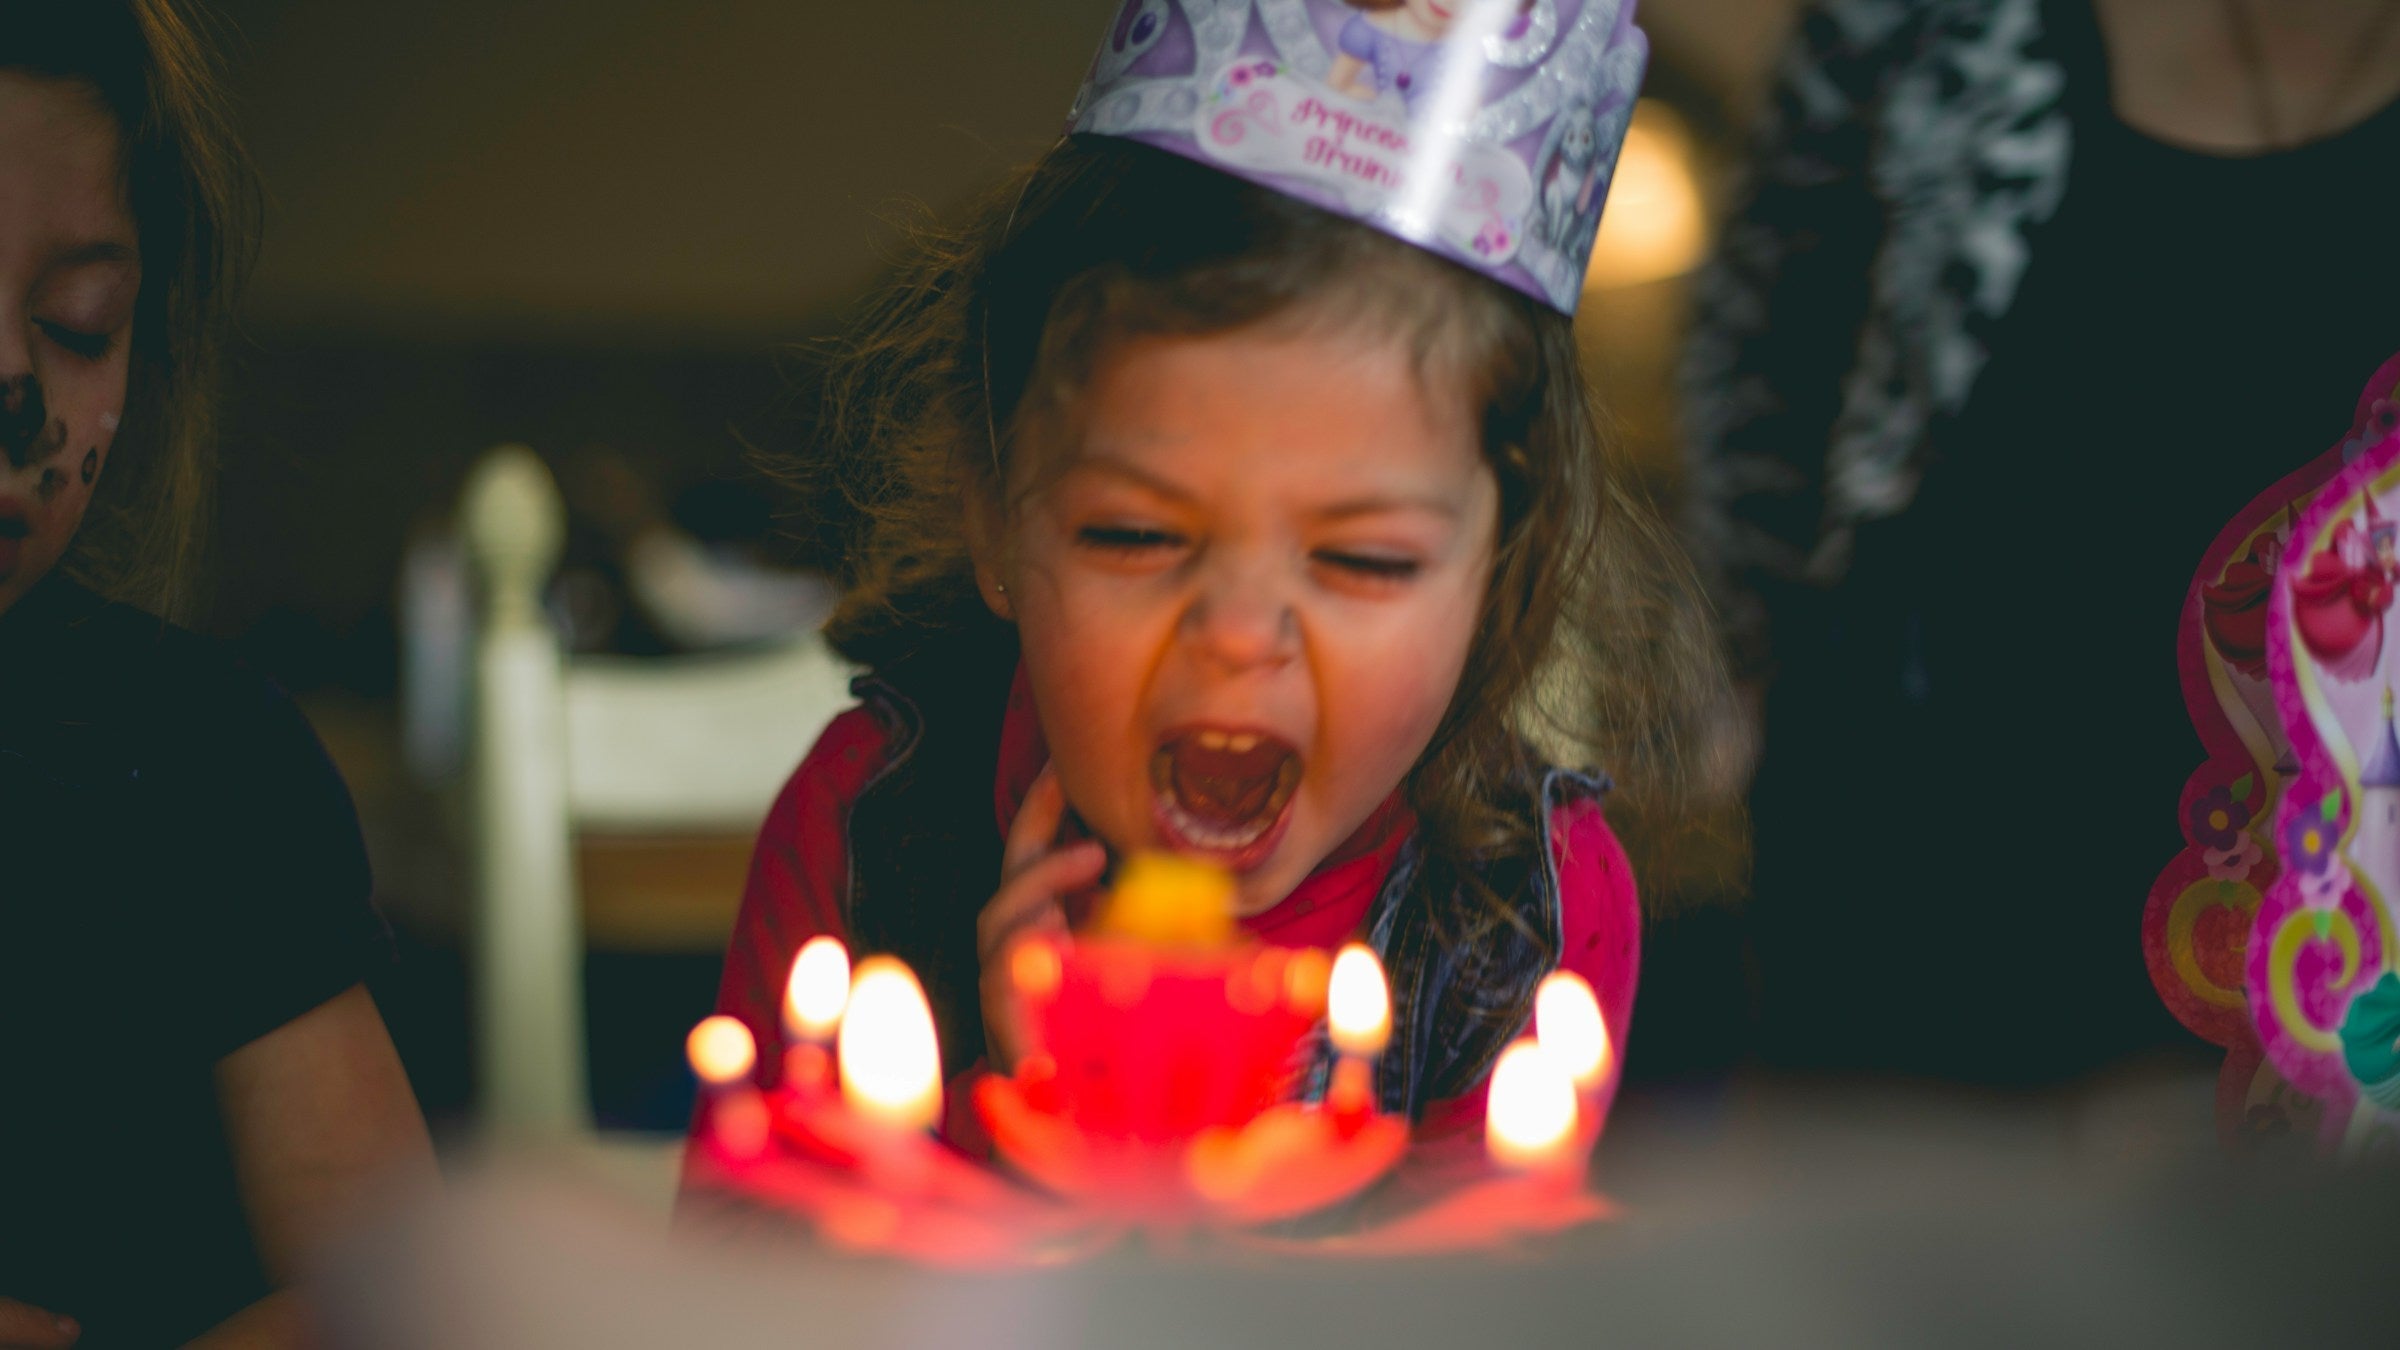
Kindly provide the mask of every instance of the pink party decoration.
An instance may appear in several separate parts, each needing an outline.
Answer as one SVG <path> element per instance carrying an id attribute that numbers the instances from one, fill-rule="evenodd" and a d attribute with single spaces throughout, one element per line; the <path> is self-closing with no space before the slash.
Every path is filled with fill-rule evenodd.
<path id="1" fill-rule="evenodd" d="M 2192 1031 L 2227 1049 L 2217 1105 L 2221 1135 L 2237 1148 L 2304 1131 L 2324 1150 L 2348 1153 L 2400 1141 L 2400 735 L 2391 711 L 2400 665 L 2386 639 L 2400 564 L 2400 355 L 2374 373 L 2345 439 L 2252 501 L 2209 548 L 2187 597 L 2178 650 L 2185 700 L 2209 757 L 2187 782 L 2179 808 L 2187 844 L 2152 886 L 2142 932 L 2152 980 L 2171 1010 Z"/>

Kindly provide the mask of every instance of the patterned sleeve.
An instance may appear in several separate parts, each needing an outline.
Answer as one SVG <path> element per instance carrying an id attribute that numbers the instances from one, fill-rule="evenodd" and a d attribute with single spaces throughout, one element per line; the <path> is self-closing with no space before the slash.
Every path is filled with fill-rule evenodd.
<path id="1" fill-rule="evenodd" d="M 1687 522 L 1696 557 L 1708 573 L 1741 676 L 1763 675 L 1771 650 L 1766 617 L 1777 610 L 1775 591 L 1801 584 L 1824 537 L 1828 445 L 1870 303 L 1870 273 L 1887 225 L 1869 170 L 1875 147 L 1875 106 L 1886 82 L 1899 73 L 1922 30 L 1922 6 L 1895 0 L 1812 0 L 1778 65 L 1716 256 L 1697 280 L 1693 328 L 1681 370 L 1689 483 Z"/>

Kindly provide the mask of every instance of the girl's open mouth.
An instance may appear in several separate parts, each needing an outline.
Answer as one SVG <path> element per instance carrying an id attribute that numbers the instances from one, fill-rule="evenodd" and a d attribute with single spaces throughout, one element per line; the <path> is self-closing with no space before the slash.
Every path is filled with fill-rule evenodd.
<path id="1" fill-rule="evenodd" d="M 1289 743 L 1265 733 L 1217 727 L 1194 727 L 1171 734 L 1154 754 L 1151 763 L 1155 819 L 1164 841 L 1172 850 L 1208 857 L 1237 871 L 1256 866 L 1271 854 L 1289 822 L 1289 808 L 1302 772 L 1298 753 Z"/>

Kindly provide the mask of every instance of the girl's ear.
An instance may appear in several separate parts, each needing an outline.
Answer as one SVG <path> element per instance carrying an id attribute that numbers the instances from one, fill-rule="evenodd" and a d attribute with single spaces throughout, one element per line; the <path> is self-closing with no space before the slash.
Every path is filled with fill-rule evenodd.
<path id="1" fill-rule="evenodd" d="M 968 492 L 964 512 L 967 541 L 979 592 L 988 609 L 1003 621 L 1014 622 L 1013 606 L 1008 594 L 1000 564 L 1003 550 L 1000 541 L 1003 534 L 995 507 L 977 493 Z"/>

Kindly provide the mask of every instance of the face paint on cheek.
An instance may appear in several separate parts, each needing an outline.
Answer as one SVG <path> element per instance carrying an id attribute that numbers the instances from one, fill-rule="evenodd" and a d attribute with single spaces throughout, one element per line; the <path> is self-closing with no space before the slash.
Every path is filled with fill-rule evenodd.
<path id="1" fill-rule="evenodd" d="M 55 499 L 67 482 L 66 475 L 53 466 L 42 470 L 36 489 L 37 499 L 46 506 Z"/>
<path id="2" fill-rule="evenodd" d="M 88 488 L 95 482 L 100 464 L 100 456 L 97 447 L 90 447 L 83 458 L 80 469 L 80 482 Z"/>

